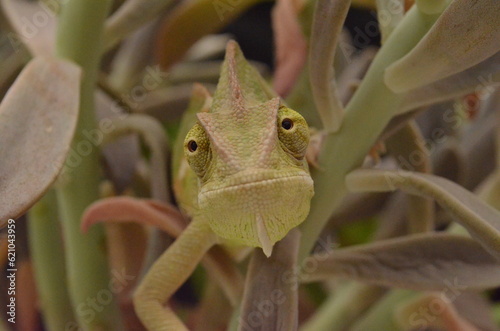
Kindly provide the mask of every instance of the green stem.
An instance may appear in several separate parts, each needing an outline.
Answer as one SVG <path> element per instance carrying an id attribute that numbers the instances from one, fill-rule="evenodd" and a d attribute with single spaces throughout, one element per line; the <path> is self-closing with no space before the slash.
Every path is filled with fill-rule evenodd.
<path id="1" fill-rule="evenodd" d="M 85 236 L 80 231 L 80 219 L 85 209 L 99 197 L 98 190 L 101 175 L 99 165 L 99 150 L 96 141 L 88 138 L 90 132 L 97 133 L 94 110 L 94 93 L 99 67 L 101 50 L 103 25 L 111 4 L 111 0 L 69 0 L 62 9 L 59 21 L 56 48 L 58 56 L 74 61 L 83 68 L 83 79 L 81 89 L 80 112 L 79 122 L 65 168 L 64 183 L 56 190 L 65 241 L 66 261 L 71 300 L 76 311 L 79 324 L 86 330 L 114 330 L 121 327 L 119 312 L 113 297 L 113 288 L 109 278 L 105 244 L 105 237 L 102 227 L 92 227 Z"/>
<path id="2" fill-rule="evenodd" d="M 412 49 L 431 27 L 439 15 L 426 15 L 414 8 L 407 13 L 405 17 L 388 39 L 375 58 L 362 83 L 346 108 L 346 114 L 341 129 L 337 132 L 326 137 L 322 152 L 319 158 L 320 170 L 313 171 L 316 192 L 311 204 L 311 211 L 308 217 L 301 227 L 303 235 L 299 261 L 307 257 L 321 231 L 335 208 L 347 192 L 344 180 L 347 173 L 360 166 L 365 156 L 390 119 L 394 116 L 404 95 L 394 93 L 387 88 L 383 80 L 384 71 L 386 67 L 403 56 Z"/>
<path id="3" fill-rule="evenodd" d="M 40 304 L 42 310 L 45 327 L 49 330 L 64 330 L 71 326 L 75 321 L 67 288 L 63 244 L 58 221 L 57 212 L 57 203 L 54 191 L 49 191 L 37 204 L 32 207 L 29 213 L 29 220 L 28 224 L 30 251 L 34 266 L 35 276 Z"/>
<path id="4" fill-rule="evenodd" d="M 493 317 L 497 326 L 500 326 L 500 304 L 495 304 L 493 307 Z"/>

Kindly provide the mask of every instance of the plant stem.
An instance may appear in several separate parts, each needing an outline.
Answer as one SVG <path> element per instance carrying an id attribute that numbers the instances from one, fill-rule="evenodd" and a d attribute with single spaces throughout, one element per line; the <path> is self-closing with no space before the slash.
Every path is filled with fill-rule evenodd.
<path id="1" fill-rule="evenodd" d="M 121 327 L 119 312 L 114 300 L 108 272 L 105 244 L 105 237 L 102 227 L 94 227 L 84 236 L 80 231 L 80 219 L 86 207 L 98 198 L 98 187 L 100 179 L 99 156 L 98 146 L 88 138 L 90 132 L 97 133 L 94 110 L 94 93 L 99 67 L 103 25 L 111 4 L 111 0 L 68 0 L 62 9 L 59 21 L 56 46 L 58 56 L 74 61 L 83 68 L 83 79 L 81 89 L 80 110 L 79 121 L 64 171 L 64 182 L 57 190 L 59 210 L 65 241 L 66 261 L 71 300 L 76 311 L 79 324 L 86 330 L 114 330 Z"/>
<path id="2" fill-rule="evenodd" d="M 34 266 L 35 276 L 40 304 L 42 310 L 45 327 L 49 330 L 65 330 L 75 322 L 67 287 L 63 244 L 58 221 L 57 212 L 57 204 L 55 192 L 51 190 L 39 201 L 32 207 L 29 213 L 29 220 L 28 224 L 30 251 Z"/>
<path id="3" fill-rule="evenodd" d="M 308 217 L 301 227 L 303 235 L 301 249 L 299 253 L 299 262 L 307 257 L 321 231 L 335 208 L 347 192 L 344 181 L 346 174 L 362 164 L 363 159 L 386 125 L 395 114 L 404 95 L 394 93 L 387 88 L 383 80 L 384 71 L 386 67 L 403 56 L 412 49 L 431 27 L 439 15 L 425 15 L 416 8 L 412 8 L 390 36 L 375 58 L 362 83 L 347 106 L 343 124 L 339 131 L 326 137 L 322 152 L 319 158 L 320 170 L 313 171 L 316 192 L 311 204 L 311 211 Z"/>

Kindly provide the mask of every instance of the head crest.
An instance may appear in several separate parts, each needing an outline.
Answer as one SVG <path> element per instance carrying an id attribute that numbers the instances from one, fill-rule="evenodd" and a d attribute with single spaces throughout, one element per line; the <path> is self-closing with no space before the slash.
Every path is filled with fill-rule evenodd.
<path id="1" fill-rule="evenodd" d="M 221 74 L 214 97 L 212 109 L 220 111 L 235 111 L 247 109 L 253 106 L 263 103 L 276 96 L 276 95 L 258 72 L 245 58 L 238 44 L 234 41 L 229 41 L 226 47 L 225 59 L 222 66 Z"/>

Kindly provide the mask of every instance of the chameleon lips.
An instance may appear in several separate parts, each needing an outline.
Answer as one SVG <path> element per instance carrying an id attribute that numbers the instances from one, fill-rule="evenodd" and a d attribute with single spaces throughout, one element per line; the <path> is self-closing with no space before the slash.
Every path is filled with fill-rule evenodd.
<path id="1" fill-rule="evenodd" d="M 240 176 L 246 180 L 240 181 L 225 181 L 227 185 L 209 188 L 205 187 L 201 189 L 198 198 L 200 210 L 209 223 L 211 228 L 219 237 L 250 246 L 262 247 L 266 255 L 270 255 L 274 244 L 281 239 L 293 228 L 299 225 L 306 217 L 309 211 L 310 201 L 314 193 L 312 180 L 306 172 L 296 171 L 292 174 L 282 175 L 277 178 L 269 178 L 269 173 L 255 175 L 262 176 L 261 180 L 255 181 L 256 177 Z"/>
<path id="2" fill-rule="evenodd" d="M 205 187 L 200 190 L 200 196 L 220 193 L 227 191 L 247 189 L 251 189 L 252 187 L 266 185 L 273 185 L 274 182 L 289 180 L 301 179 L 312 185 L 312 180 L 309 174 L 304 173 L 291 175 L 284 173 L 278 173 L 274 171 L 264 172 L 260 173 L 249 173 L 244 176 L 240 175 L 226 180 L 225 184 L 211 187 Z M 276 176 L 272 177 L 268 173 L 276 174 Z"/>

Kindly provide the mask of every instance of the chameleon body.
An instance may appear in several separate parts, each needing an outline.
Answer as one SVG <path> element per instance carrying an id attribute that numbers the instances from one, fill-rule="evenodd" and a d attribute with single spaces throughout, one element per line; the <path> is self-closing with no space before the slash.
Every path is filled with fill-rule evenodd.
<path id="1" fill-rule="evenodd" d="M 306 218 L 313 194 L 313 184 L 304 155 L 309 141 L 309 128 L 301 115 L 282 105 L 258 73 L 246 60 L 236 42 L 229 42 L 218 85 L 213 100 L 206 90 L 199 85 L 195 87 L 192 99 L 179 133 L 182 138 L 174 150 L 174 175 L 175 179 L 174 190 L 180 206 L 193 219 L 188 227 L 176 241 L 158 260 L 149 271 L 134 296 L 134 303 L 139 317 L 149 330 L 180 330 L 186 328 L 172 311 L 162 305 L 189 276 L 208 249 L 216 243 L 229 243 L 262 248 L 266 255 L 270 256 L 273 245 Z"/>

